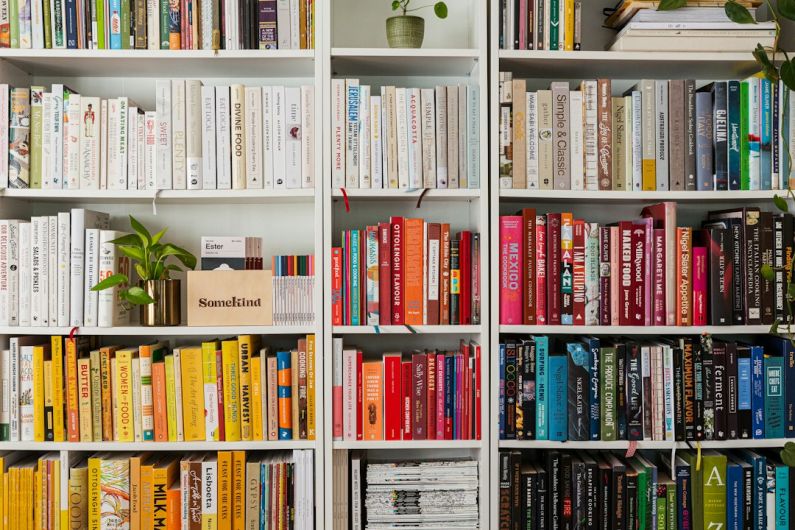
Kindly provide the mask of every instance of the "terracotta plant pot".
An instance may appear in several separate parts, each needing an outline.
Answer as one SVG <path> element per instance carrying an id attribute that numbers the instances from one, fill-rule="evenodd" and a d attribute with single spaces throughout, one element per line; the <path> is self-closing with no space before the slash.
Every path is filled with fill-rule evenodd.
<path id="1" fill-rule="evenodd" d="M 388 18 L 386 22 L 387 39 L 390 48 L 421 48 L 424 36 L 424 18 L 416 16 L 402 15 Z"/>
<path id="2" fill-rule="evenodd" d="M 177 326 L 181 324 L 181 289 L 180 280 L 170 279 L 168 280 L 151 280 L 139 282 L 139 286 L 151 297 L 156 301 L 154 303 L 140 306 L 140 326 Z"/>

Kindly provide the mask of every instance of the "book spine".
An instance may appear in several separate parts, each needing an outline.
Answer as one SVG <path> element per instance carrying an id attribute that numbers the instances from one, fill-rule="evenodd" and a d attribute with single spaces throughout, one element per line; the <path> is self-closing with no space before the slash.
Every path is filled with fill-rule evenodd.
<path id="1" fill-rule="evenodd" d="M 714 136 L 713 127 L 713 105 L 711 92 L 698 92 L 696 95 L 696 151 L 697 165 L 696 169 L 697 189 L 701 191 L 714 190 L 713 145 L 713 140 Z"/>
<path id="2" fill-rule="evenodd" d="M 598 117 L 597 144 L 598 160 L 597 158 L 599 186 L 599 190 L 611 190 L 613 187 L 613 179 L 616 177 L 612 174 L 613 156 L 612 92 L 610 80 L 606 79 L 599 79 L 597 82 L 597 111 Z"/>
<path id="3" fill-rule="evenodd" d="M 668 105 L 669 101 L 668 88 L 668 80 L 659 80 L 655 82 L 655 101 L 656 167 L 655 171 L 656 177 L 656 189 L 662 191 L 666 191 L 670 188 L 669 179 L 669 167 L 670 163 L 669 154 L 669 112 Z"/>

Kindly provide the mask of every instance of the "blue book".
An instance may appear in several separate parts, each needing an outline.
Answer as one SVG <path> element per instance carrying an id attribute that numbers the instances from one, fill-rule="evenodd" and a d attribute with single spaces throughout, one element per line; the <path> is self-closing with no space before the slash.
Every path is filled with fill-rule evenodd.
<path id="1" fill-rule="evenodd" d="M 277 351 L 276 355 L 277 363 L 277 372 L 287 371 L 289 375 L 291 368 L 291 352 L 287 351 Z M 290 384 L 285 385 L 279 384 L 277 387 L 277 397 L 280 402 L 280 407 L 282 404 L 282 400 L 284 400 L 289 404 L 292 397 Z M 293 438 L 292 433 L 292 428 L 284 427 L 280 424 L 278 428 L 278 440 L 290 440 Z"/>
<path id="2" fill-rule="evenodd" d="M 784 436 L 791 438 L 795 437 L 795 347 L 790 340 L 781 337 L 765 336 L 764 345 L 767 353 L 772 355 L 779 356 L 783 359 L 784 415 L 784 428 L 785 432 Z"/>
<path id="3" fill-rule="evenodd" d="M 753 478 L 751 486 L 752 504 L 752 516 L 753 518 L 751 526 L 752 530 L 766 530 L 767 521 L 766 514 L 767 507 L 766 505 L 767 481 L 766 458 L 750 450 L 744 450 L 740 452 L 743 459 L 753 466 Z"/>
<path id="4" fill-rule="evenodd" d="M 567 436 L 567 397 L 568 361 L 566 355 L 550 355 L 548 359 L 549 371 L 548 375 L 549 433 L 549 440 L 558 441 L 565 441 Z"/>
<path id="5" fill-rule="evenodd" d="M 601 439 L 600 430 L 600 397 L 599 374 L 599 361 L 600 339 L 596 337 L 590 337 L 586 339 L 586 344 L 590 351 L 590 411 L 589 415 L 590 425 L 590 439 L 597 441 Z"/>
<path id="6" fill-rule="evenodd" d="M 754 439 L 761 439 L 765 438 L 764 410 L 764 395 L 765 391 L 764 374 L 764 349 L 760 346 L 751 346 L 751 401 L 752 423 L 752 433 Z"/>
<path id="7" fill-rule="evenodd" d="M 764 370 L 765 389 L 764 404 L 764 427 L 765 437 L 773 439 L 778 438 L 783 438 L 785 434 L 784 423 L 784 358 L 776 355 L 765 355 L 763 360 Z"/>
<path id="8" fill-rule="evenodd" d="M 548 347 L 548 337 L 544 336 L 534 336 L 533 339 L 536 343 L 536 416 L 536 440 L 548 440 L 549 438 L 547 407 L 548 383 L 548 362 L 549 358 Z"/>
<path id="9" fill-rule="evenodd" d="M 122 8 L 120 0 L 109 0 L 107 17 L 109 15 L 110 45 L 110 49 L 122 49 L 121 18 L 122 20 Z"/>
<path id="10" fill-rule="evenodd" d="M 779 164 L 780 178 L 781 184 L 780 189 L 786 189 L 789 181 L 790 176 L 790 162 L 789 157 L 787 154 L 787 148 L 786 146 L 779 156 L 780 160 Z M 789 123 L 790 119 L 789 112 L 782 112 L 781 117 L 780 134 L 784 134 L 784 131 L 789 131 Z M 780 103 L 783 107 L 784 93 L 788 90 L 781 80 L 779 83 Z M 791 99 L 792 95 L 790 92 L 789 96 Z"/>
<path id="11" fill-rule="evenodd" d="M 444 410 L 445 418 L 450 418 L 453 422 L 455 418 L 454 409 L 454 397 L 455 379 L 454 375 L 455 369 L 455 356 L 451 355 L 444 357 L 445 367 Z"/>
<path id="12" fill-rule="evenodd" d="M 751 426 L 751 397 L 752 393 L 751 388 L 751 361 L 750 357 L 742 356 L 738 355 L 737 364 L 738 373 L 737 386 L 737 403 L 739 436 L 741 438 L 750 438 L 752 433 Z"/>
<path id="13" fill-rule="evenodd" d="M 264 463 L 260 465 L 260 504 L 259 511 L 260 515 L 258 528 L 261 530 L 267 530 L 266 526 L 269 524 L 269 519 L 270 515 L 268 511 L 269 505 L 269 492 L 267 488 L 270 483 L 269 470 L 269 464 Z"/>
<path id="14" fill-rule="evenodd" d="M 506 431 L 505 426 L 506 419 L 505 386 L 506 351 L 506 344 L 502 343 L 499 346 L 499 400 L 498 404 L 499 426 L 499 439 L 505 439 L 505 435 Z"/>
<path id="15" fill-rule="evenodd" d="M 70 49 L 78 49 L 77 36 L 78 35 L 77 28 L 77 0 L 65 0 L 65 5 L 66 17 L 65 21 L 66 47 Z"/>
<path id="16" fill-rule="evenodd" d="M 776 530 L 789 530 L 789 467 L 781 463 L 775 463 L 775 498 Z"/>
<path id="17" fill-rule="evenodd" d="M 727 517 L 727 530 L 743 530 L 743 470 L 739 464 L 730 460 L 727 464 L 727 470 L 726 477 L 727 483 L 726 487 L 727 495 L 726 513 Z"/>
<path id="18" fill-rule="evenodd" d="M 741 132 L 740 115 L 741 110 L 740 103 L 740 82 L 735 80 L 730 80 L 728 83 L 728 114 L 728 168 L 729 190 L 741 190 L 741 168 L 740 159 Z"/>
<path id="19" fill-rule="evenodd" d="M 359 242 L 360 238 L 360 230 L 350 230 L 350 284 L 350 296 L 351 300 L 350 305 L 350 322 L 352 326 L 356 326 L 360 325 L 360 299 L 359 295 L 360 287 L 360 246 Z"/>
<path id="20" fill-rule="evenodd" d="M 760 141 L 760 183 L 761 189 L 766 190 L 772 189 L 771 179 L 772 163 L 771 141 L 772 131 L 772 94 L 770 81 L 765 78 L 761 78 L 761 85 L 760 104 L 761 108 L 760 125 L 761 130 Z"/>

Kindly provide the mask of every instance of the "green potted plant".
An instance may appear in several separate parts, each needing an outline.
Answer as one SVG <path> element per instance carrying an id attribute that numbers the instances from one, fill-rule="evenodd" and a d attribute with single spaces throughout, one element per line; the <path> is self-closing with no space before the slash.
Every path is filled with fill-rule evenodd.
<path id="1" fill-rule="evenodd" d="M 407 14 L 431 7 L 438 18 L 443 19 L 447 18 L 448 10 L 446 4 L 442 1 L 417 7 L 409 7 L 411 0 L 392 0 L 391 4 L 393 12 L 401 10 L 402 14 L 391 17 L 386 20 L 386 27 L 388 44 L 392 48 L 421 48 L 424 36 L 424 21 L 423 17 Z"/>
<path id="2" fill-rule="evenodd" d="M 144 326 L 175 326 L 181 324 L 181 297 L 180 280 L 170 278 L 171 272 L 184 270 L 175 263 L 168 263 L 169 258 L 176 258 L 185 268 L 193 270 L 197 261 L 195 256 L 186 250 L 171 243 L 162 243 L 161 239 L 167 231 L 167 227 L 153 235 L 137 220 L 130 215 L 130 226 L 134 232 L 111 241 L 122 254 L 130 258 L 139 277 L 137 285 L 131 285 L 127 275 L 120 273 L 113 274 L 91 287 L 94 292 L 119 286 L 118 297 L 130 309 L 135 305 L 140 306 L 140 324 Z"/>

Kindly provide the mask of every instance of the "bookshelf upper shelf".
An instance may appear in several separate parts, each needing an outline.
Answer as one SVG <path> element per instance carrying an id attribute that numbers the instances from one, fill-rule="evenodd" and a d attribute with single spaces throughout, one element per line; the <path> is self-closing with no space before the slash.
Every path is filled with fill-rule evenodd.
<path id="1" fill-rule="evenodd" d="M 500 333 L 551 335 L 571 334 L 576 335 L 690 335 L 705 333 L 719 335 L 768 334 L 770 330 L 770 325 L 707 326 L 604 326 L 544 325 L 540 326 L 534 325 L 499 325 Z"/>
<path id="2" fill-rule="evenodd" d="M 332 48 L 331 55 L 332 75 L 341 76 L 374 75 L 403 76 L 469 76 L 478 62 L 480 53 L 479 49 L 450 49 L 430 48 L 408 49 L 373 48 Z"/>
<path id="3" fill-rule="evenodd" d="M 107 203 L 142 203 L 155 201 L 157 203 L 182 203 L 189 204 L 212 203 L 249 204 L 271 202 L 310 202 L 314 200 L 315 189 L 280 189 L 210 190 L 78 190 L 16 189 L 2 189 L 0 193 L 0 198 L 4 197 L 29 201 L 52 202 Z"/>
<path id="4" fill-rule="evenodd" d="M 499 440 L 499 449 L 546 449 L 569 450 L 579 449 L 598 450 L 605 450 L 628 449 L 630 442 L 625 440 L 611 441 L 560 441 L 538 440 Z M 708 440 L 700 442 L 702 449 L 711 448 L 725 449 L 742 448 L 770 448 L 783 447 L 785 443 L 792 440 L 784 438 L 777 438 L 773 439 L 746 439 L 724 440 Z M 682 442 L 639 440 L 637 444 L 637 449 L 652 449 L 656 450 L 687 449 L 695 446 L 695 442 Z"/>
<path id="5" fill-rule="evenodd" d="M 480 440 L 390 440 L 356 441 L 343 441 L 335 440 L 333 443 L 333 449 L 383 449 L 393 450 L 400 449 L 404 450 L 419 449 L 434 449 L 439 450 L 462 449 L 479 449 L 484 446 L 484 442 Z"/>
<path id="6" fill-rule="evenodd" d="M 387 325 L 383 326 L 333 326 L 333 334 L 338 335 L 342 334 L 351 335 L 355 334 L 362 335 L 389 334 L 456 334 L 460 335 L 473 334 L 477 334 L 482 332 L 481 326 L 477 325 L 416 325 L 411 327 L 399 325 Z"/>
<path id="7" fill-rule="evenodd" d="M 11 450 L 56 451 L 84 451 L 88 452 L 101 451 L 132 451 L 136 452 L 147 451 L 206 451 L 229 450 L 275 450 L 298 449 L 314 449 L 317 441 L 308 440 L 262 441 L 258 440 L 233 442 L 228 441 L 170 442 L 113 442 L 109 441 L 99 442 L 0 442 L 0 451 Z"/>
<path id="8" fill-rule="evenodd" d="M 188 336 L 206 337 L 215 336 L 222 337 L 245 334 L 260 335 L 298 335 L 311 334 L 317 331 L 315 326 L 183 326 L 169 327 L 120 326 L 114 327 L 78 327 L 78 335 L 93 336 L 140 336 L 151 337 Z M 73 327 L 61 327 L 1 326 L 0 335 L 39 335 L 43 336 L 58 335 L 69 335 Z"/>
<path id="9" fill-rule="evenodd" d="M 362 199 L 379 200 L 387 200 L 391 201 L 402 200 L 417 201 L 423 193 L 423 189 L 416 190 L 400 189 L 358 189 L 346 188 L 346 193 L 350 200 Z M 480 197 L 480 189 L 466 189 L 428 189 L 423 196 L 423 201 L 440 200 L 468 200 Z M 344 196 L 340 189 L 334 189 L 331 196 L 336 199 L 340 199 Z"/>
<path id="10" fill-rule="evenodd" d="M 619 202 L 646 203 L 663 201 L 692 202 L 712 201 L 725 203 L 772 200 L 775 194 L 786 196 L 786 190 L 740 191 L 607 191 L 539 190 L 535 189 L 500 189 L 500 200 L 518 202 L 532 200 L 551 202 L 585 202 L 589 203 L 602 202 Z"/>

